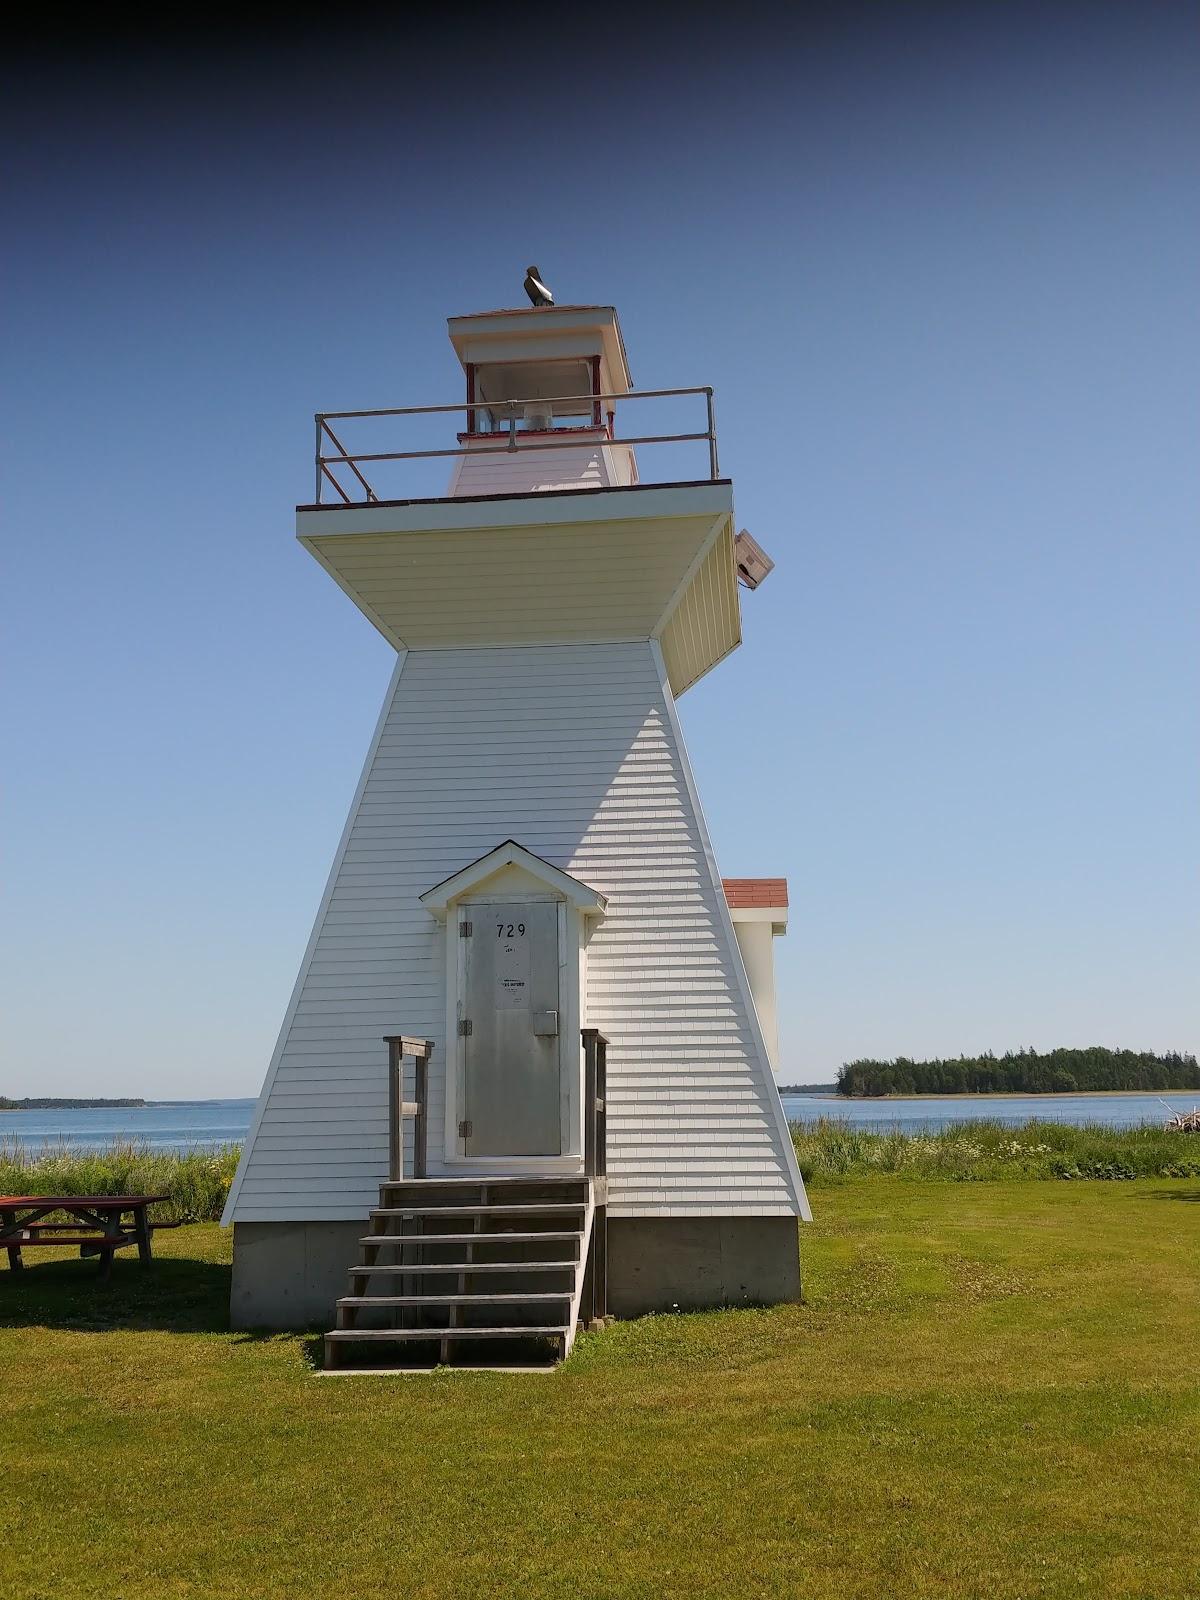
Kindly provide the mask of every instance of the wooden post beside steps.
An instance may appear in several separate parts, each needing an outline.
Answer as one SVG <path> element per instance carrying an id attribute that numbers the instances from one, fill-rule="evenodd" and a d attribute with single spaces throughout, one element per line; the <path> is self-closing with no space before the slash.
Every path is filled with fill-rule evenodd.
<path id="1" fill-rule="evenodd" d="M 600 1321 L 607 1315 L 607 1182 L 606 1159 L 606 1066 L 607 1038 L 595 1028 L 582 1029 L 584 1053 L 584 1111 L 585 1173 L 592 1179 L 595 1200 L 588 1269 L 580 1315 L 588 1323 Z"/>
<path id="2" fill-rule="evenodd" d="M 389 1178 L 393 1181 L 403 1180 L 403 1118 L 410 1117 L 414 1123 L 413 1178 L 424 1179 L 427 1168 L 427 1126 L 426 1109 L 428 1061 L 433 1049 L 433 1041 L 416 1039 L 405 1036 L 384 1036 L 389 1049 L 388 1087 L 389 1101 Z M 414 1100 L 410 1102 L 403 1099 L 403 1061 L 408 1055 L 414 1058 Z"/>

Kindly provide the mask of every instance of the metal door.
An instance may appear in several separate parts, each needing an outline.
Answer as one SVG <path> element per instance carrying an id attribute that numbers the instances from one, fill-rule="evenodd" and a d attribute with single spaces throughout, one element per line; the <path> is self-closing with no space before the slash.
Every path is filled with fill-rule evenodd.
<path id="1" fill-rule="evenodd" d="M 558 904 L 549 900 L 505 903 L 473 903 L 460 906 L 461 965 L 460 1023 L 463 1096 L 459 1130 L 465 1154 L 479 1156 L 556 1155 L 561 1152 L 559 996 L 560 969 Z"/>

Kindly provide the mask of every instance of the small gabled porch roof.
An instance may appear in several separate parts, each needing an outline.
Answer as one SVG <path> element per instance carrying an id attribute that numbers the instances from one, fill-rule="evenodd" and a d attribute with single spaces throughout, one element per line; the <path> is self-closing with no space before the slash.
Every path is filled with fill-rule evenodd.
<path id="1" fill-rule="evenodd" d="M 436 917 L 445 918 L 450 905 L 467 893 L 481 888 L 507 867 L 516 867 L 562 896 L 585 916 L 602 916 L 607 903 L 606 896 L 540 857 L 510 838 L 419 896 L 420 903 Z"/>

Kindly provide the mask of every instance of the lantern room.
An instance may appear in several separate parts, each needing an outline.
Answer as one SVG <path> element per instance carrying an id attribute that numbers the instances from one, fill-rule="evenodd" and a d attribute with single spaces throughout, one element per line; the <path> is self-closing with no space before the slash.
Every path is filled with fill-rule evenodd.
<path id="1" fill-rule="evenodd" d="M 613 445 L 616 402 L 631 391 L 631 379 L 615 308 L 600 306 L 564 306 L 490 312 L 449 319 L 448 334 L 464 371 L 466 386 L 466 429 L 457 436 L 466 453 L 458 461 L 449 491 L 454 496 L 583 487 L 628 486 L 638 481 L 633 449 Z"/>
<path id="2" fill-rule="evenodd" d="M 631 379 L 616 312 L 612 307 L 566 307 L 481 313 L 448 319 L 449 337 L 465 372 L 468 413 L 465 440 L 477 434 L 507 433 L 514 417 L 519 435 L 571 426 L 589 431 L 612 421 L 614 399 L 630 391 Z"/>

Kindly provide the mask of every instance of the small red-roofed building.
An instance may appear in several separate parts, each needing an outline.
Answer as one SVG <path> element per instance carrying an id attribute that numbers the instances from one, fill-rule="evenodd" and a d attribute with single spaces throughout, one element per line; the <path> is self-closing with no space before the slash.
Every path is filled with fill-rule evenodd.
<path id="1" fill-rule="evenodd" d="M 722 882 L 734 929 L 773 1070 L 778 1074 L 780 1063 L 773 940 L 787 932 L 788 891 L 786 878 L 724 878 Z"/>

